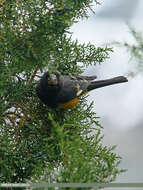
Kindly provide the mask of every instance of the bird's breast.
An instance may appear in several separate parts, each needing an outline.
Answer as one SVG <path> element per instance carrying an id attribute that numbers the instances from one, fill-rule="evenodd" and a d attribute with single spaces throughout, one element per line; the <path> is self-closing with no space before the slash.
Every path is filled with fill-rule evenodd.
<path id="1" fill-rule="evenodd" d="M 79 100 L 77 97 L 69 101 L 62 104 L 60 104 L 60 108 L 65 109 L 71 109 L 78 104 Z"/>

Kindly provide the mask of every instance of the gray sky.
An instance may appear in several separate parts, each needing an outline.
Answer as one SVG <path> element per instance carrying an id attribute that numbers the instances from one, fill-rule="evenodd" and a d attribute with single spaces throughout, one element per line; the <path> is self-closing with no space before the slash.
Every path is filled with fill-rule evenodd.
<path id="1" fill-rule="evenodd" d="M 143 182 L 143 163 L 142 165 L 143 155 L 142 147 L 143 141 L 142 135 L 143 129 L 143 122 L 142 113 L 143 101 L 142 90 L 143 76 L 139 75 L 134 78 L 130 78 L 128 83 L 116 85 L 99 89 L 90 93 L 89 101 L 94 101 L 94 111 L 101 117 L 100 121 L 104 127 L 103 133 L 105 134 L 104 141 L 105 145 L 117 145 L 116 153 L 117 152 L 124 158 L 120 168 L 125 168 L 129 171 L 118 177 L 117 182 Z M 143 0 L 109 0 L 107 1 L 103 1 L 102 5 L 95 8 L 97 14 L 94 17 L 93 15 L 87 20 L 83 20 L 73 26 L 72 29 L 74 39 L 78 39 L 81 43 L 85 42 L 86 43 L 91 42 L 98 46 L 115 41 L 135 43 L 128 29 L 127 22 L 143 32 L 143 24 L 142 20 L 143 14 L 142 8 L 143 8 Z M 91 75 L 96 73 L 99 79 L 108 78 L 120 75 L 126 75 L 127 72 L 132 69 L 134 63 L 129 63 L 129 56 L 125 50 L 126 49 L 114 47 L 114 51 L 106 62 L 99 66 L 87 68 L 85 73 Z"/>

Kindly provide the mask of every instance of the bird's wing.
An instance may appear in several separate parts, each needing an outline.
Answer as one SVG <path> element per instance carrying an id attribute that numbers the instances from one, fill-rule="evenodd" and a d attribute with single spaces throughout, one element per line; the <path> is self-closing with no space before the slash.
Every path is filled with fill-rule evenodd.
<path id="1" fill-rule="evenodd" d="M 90 83 L 90 81 L 85 79 L 82 77 L 77 77 L 65 75 L 60 77 L 61 89 L 58 94 L 57 99 L 58 97 L 57 101 L 63 103 L 67 102 L 81 95 L 86 90 Z"/>
<path id="2" fill-rule="evenodd" d="M 92 76 L 77 76 L 76 78 L 80 80 L 86 80 L 91 81 L 97 78 L 98 77 L 94 75 Z"/>

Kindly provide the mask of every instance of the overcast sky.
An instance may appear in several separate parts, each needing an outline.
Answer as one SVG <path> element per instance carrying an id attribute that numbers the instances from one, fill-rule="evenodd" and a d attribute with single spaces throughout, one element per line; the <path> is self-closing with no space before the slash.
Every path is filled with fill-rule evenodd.
<path id="1" fill-rule="evenodd" d="M 101 117 L 100 120 L 104 128 L 103 133 L 105 134 L 104 141 L 106 145 L 116 145 L 118 146 L 116 151 L 123 157 L 123 161 L 120 167 L 128 169 L 128 172 L 118 177 L 117 182 L 143 182 L 143 166 L 142 162 L 143 158 L 143 152 L 141 148 L 143 143 L 142 132 L 143 134 L 143 120 L 142 116 L 143 98 L 142 93 L 143 89 L 142 85 L 143 81 L 143 75 L 139 75 L 133 79 L 129 77 L 129 82 L 99 89 L 96 90 L 90 93 L 89 101 L 94 101 L 94 111 Z M 96 15 L 92 15 L 88 20 L 83 20 L 73 26 L 72 29 L 74 39 L 78 39 L 80 43 L 86 43 L 91 42 L 98 46 L 115 41 L 127 42 L 134 43 L 134 40 L 129 31 L 127 23 L 135 27 L 139 30 L 143 31 L 143 24 L 142 20 L 143 14 L 142 8 L 143 8 L 143 0 L 109 0 L 107 1 L 102 1 L 102 5 L 95 7 Z M 84 73 L 91 75 L 96 73 L 99 79 L 104 79 L 120 75 L 127 75 L 127 73 L 133 67 L 129 60 L 129 54 L 122 48 L 118 48 L 113 45 L 115 51 L 110 55 L 111 57 L 99 66 L 86 68 L 88 69 Z"/>

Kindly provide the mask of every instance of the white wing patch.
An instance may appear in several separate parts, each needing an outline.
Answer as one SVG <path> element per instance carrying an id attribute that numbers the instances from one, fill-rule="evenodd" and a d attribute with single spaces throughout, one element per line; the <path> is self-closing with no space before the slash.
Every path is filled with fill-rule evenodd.
<path id="1" fill-rule="evenodd" d="M 76 95 L 79 96 L 82 94 L 83 90 L 80 89 L 77 93 Z"/>

